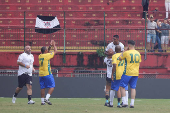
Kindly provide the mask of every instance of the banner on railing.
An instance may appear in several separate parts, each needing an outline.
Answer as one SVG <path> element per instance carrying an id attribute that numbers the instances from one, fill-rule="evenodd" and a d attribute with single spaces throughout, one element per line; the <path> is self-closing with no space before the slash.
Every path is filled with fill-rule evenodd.
<path id="1" fill-rule="evenodd" d="M 53 33 L 59 30 L 60 30 L 60 24 L 56 16 L 42 16 L 38 15 L 36 19 L 35 29 L 36 27 L 35 32 L 46 34 L 48 34 Z"/>

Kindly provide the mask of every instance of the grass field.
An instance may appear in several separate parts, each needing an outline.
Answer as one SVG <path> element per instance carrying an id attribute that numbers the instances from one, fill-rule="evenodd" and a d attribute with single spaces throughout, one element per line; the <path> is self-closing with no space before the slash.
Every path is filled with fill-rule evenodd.
<path id="1" fill-rule="evenodd" d="M 27 103 L 27 99 L 25 98 L 17 98 L 16 103 L 14 104 L 11 102 L 11 98 L 0 98 L 0 113 L 170 113 L 170 99 L 136 99 L 135 103 L 135 107 L 134 109 L 130 108 L 118 108 L 116 107 L 117 103 L 117 99 L 114 100 L 114 106 L 113 108 L 109 108 L 104 106 L 105 99 L 97 98 L 54 98 L 50 99 L 53 105 L 43 105 L 45 106 L 40 105 L 41 102 L 39 98 L 34 98 L 33 100 L 37 102 L 33 105 L 28 105 Z"/>

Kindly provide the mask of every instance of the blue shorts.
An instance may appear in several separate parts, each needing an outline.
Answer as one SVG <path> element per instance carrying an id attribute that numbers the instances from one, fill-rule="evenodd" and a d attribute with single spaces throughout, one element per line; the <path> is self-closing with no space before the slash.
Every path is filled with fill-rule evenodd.
<path id="1" fill-rule="evenodd" d="M 122 75 L 120 86 L 125 88 L 126 87 L 128 86 L 128 82 L 130 86 L 130 88 L 135 89 L 136 87 L 137 82 L 138 78 L 138 76 L 132 76 Z"/>
<path id="2" fill-rule="evenodd" d="M 151 42 L 151 38 L 152 39 L 152 43 L 155 44 L 156 42 L 156 34 L 152 34 L 148 33 L 147 38 L 147 42 Z"/>
<path id="3" fill-rule="evenodd" d="M 53 75 L 51 74 L 52 75 L 42 76 L 44 77 L 39 77 L 40 88 L 42 89 L 47 88 L 54 88 L 55 86 L 55 81 Z"/>
<path id="4" fill-rule="evenodd" d="M 128 91 L 128 84 L 125 88 L 126 91 Z"/>
<path id="5" fill-rule="evenodd" d="M 115 80 L 111 82 L 111 89 L 117 91 L 119 90 L 120 82 L 122 80 Z"/>

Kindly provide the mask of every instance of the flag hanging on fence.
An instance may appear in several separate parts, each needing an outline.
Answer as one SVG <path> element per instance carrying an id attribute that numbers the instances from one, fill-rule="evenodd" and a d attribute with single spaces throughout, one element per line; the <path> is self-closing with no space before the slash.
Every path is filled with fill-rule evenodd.
<path id="1" fill-rule="evenodd" d="M 56 31 L 60 30 L 60 24 L 56 16 L 43 16 L 37 15 L 35 27 L 35 32 L 46 34 L 48 34 L 56 32 Z"/>

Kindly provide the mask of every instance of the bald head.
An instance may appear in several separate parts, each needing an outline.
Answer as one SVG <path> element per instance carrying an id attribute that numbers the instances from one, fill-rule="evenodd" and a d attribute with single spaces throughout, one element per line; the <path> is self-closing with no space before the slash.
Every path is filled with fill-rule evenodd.
<path id="1" fill-rule="evenodd" d="M 121 47 L 118 45 L 116 45 L 115 49 L 116 53 L 120 53 L 121 51 Z"/>
<path id="2" fill-rule="evenodd" d="M 26 46 L 25 49 L 25 53 L 30 54 L 31 54 L 31 47 L 30 46 Z"/>

